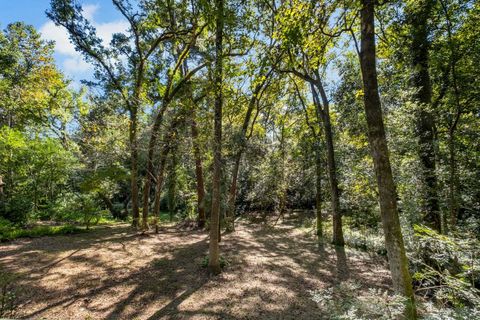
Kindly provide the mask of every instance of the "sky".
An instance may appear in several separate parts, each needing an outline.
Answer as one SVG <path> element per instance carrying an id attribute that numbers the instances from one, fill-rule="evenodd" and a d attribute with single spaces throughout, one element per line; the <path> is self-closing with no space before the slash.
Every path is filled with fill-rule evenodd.
<path id="1" fill-rule="evenodd" d="M 80 53 L 76 52 L 74 47 L 70 42 L 66 30 L 61 27 L 57 27 L 53 22 L 49 20 L 45 13 L 50 6 L 50 0 L 0 0 L 0 28 L 3 29 L 10 23 L 18 21 L 22 21 L 35 27 L 42 35 L 43 39 L 55 41 L 55 52 L 54 56 L 58 67 L 69 79 L 73 80 L 74 84 L 79 84 L 82 79 L 91 80 L 93 77 L 93 70 L 91 66 L 84 61 Z M 83 0 L 79 1 L 84 9 L 84 16 L 96 27 L 98 35 L 107 43 L 110 42 L 113 33 L 125 31 L 128 27 L 126 20 L 122 18 L 113 6 L 111 0 Z"/>

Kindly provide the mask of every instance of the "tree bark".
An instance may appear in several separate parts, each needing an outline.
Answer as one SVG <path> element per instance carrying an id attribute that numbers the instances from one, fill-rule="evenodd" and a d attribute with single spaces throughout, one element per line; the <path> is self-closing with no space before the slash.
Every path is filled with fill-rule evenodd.
<path id="1" fill-rule="evenodd" d="M 224 6 L 224 0 L 215 0 L 216 12 L 216 29 L 215 52 L 214 89 L 215 98 L 214 109 L 214 141 L 213 146 L 214 168 L 212 186 L 212 206 L 210 218 L 209 262 L 208 267 L 210 273 L 218 275 L 221 271 L 219 260 L 219 222 L 220 214 L 221 192 L 220 187 L 221 171 L 222 131 L 222 118 L 223 96 L 223 42 Z"/>
<path id="2" fill-rule="evenodd" d="M 138 186 L 137 182 L 138 168 L 138 159 L 137 124 L 137 109 L 135 106 L 130 112 L 129 135 L 130 150 L 131 164 L 131 191 L 132 195 L 131 199 L 132 205 L 132 215 L 133 219 L 132 222 L 132 226 L 136 228 L 139 226 L 139 218 L 138 195 Z"/>
<path id="3" fill-rule="evenodd" d="M 339 193 L 337 172 L 333 139 L 333 134 L 329 111 L 329 102 L 319 78 L 315 85 L 320 93 L 323 105 L 323 110 L 320 102 L 318 94 L 313 85 L 311 87 L 315 105 L 317 109 L 317 114 L 321 117 L 324 129 L 327 153 L 327 164 L 330 188 L 331 192 L 332 218 L 333 222 L 333 238 L 332 243 L 335 245 L 343 246 L 344 242 L 342 222 L 342 216 L 340 210 Z"/>
<path id="4" fill-rule="evenodd" d="M 154 217 L 159 217 L 160 213 L 160 203 L 162 190 L 164 179 L 164 173 L 168 152 L 169 154 L 169 147 L 163 149 L 165 150 L 162 153 L 160 161 L 157 172 L 156 181 L 156 185 L 154 201 L 154 206 L 153 213 Z"/>
<path id="5" fill-rule="evenodd" d="M 425 214 L 423 218 L 424 222 L 441 233 L 441 218 L 438 197 L 435 155 L 435 146 L 436 142 L 435 127 L 435 118 L 431 109 L 432 105 L 432 93 L 429 69 L 429 52 L 428 29 L 427 23 L 432 10 L 433 0 L 421 0 L 415 2 L 408 16 L 410 20 L 412 40 L 411 47 L 413 71 L 412 84 L 416 90 L 415 99 L 419 104 L 419 108 L 417 122 L 417 130 L 419 145 L 419 156 L 422 167 L 422 174 L 425 193 Z"/>
<path id="6" fill-rule="evenodd" d="M 163 147 L 160 154 L 159 163 L 157 170 L 156 181 L 156 187 L 155 192 L 154 203 L 153 216 L 158 217 L 160 213 L 160 205 L 161 195 L 164 179 L 164 173 L 168 156 L 171 151 L 172 153 L 172 145 L 177 143 L 176 139 L 177 135 L 177 128 L 182 120 L 184 115 L 180 114 L 172 121 L 169 127 L 164 134 L 163 139 Z"/>
<path id="7" fill-rule="evenodd" d="M 178 146 L 176 141 L 173 141 L 170 154 L 169 173 L 168 177 L 167 200 L 167 205 L 169 213 L 170 221 L 173 221 L 175 214 L 176 208 L 177 178 L 176 171 L 178 163 L 177 158 Z"/>
<path id="8" fill-rule="evenodd" d="M 316 233 L 319 239 L 323 239 L 323 225 L 321 207 L 322 200 L 321 193 L 321 179 L 322 167 L 321 154 L 320 145 L 319 141 L 315 141 L 315 167 L 316 181 L 315 185 L 316 187 L 316 198 L 315 196 L 316 204 Z"/>
<path id="9" fill-rule="evenodd" d="M 152 128 L 149 142 L 148 146 L 147 161 L 147 166 L 146 175 L 144 183 L 143 194 L 142 226 L 144 230 L 148 228 L 148 222 L 147 224 L 149 209 L 149 200 L 152 177 L 154 177 L 154 162 L 153 160 L 155 148 L 159 133 L 161 124 L 163 123 L 163 118 L 170 101 L 169 99 L 164 99 L 161 107 L 155 118 L 155 120 Z"/>
<path id="10" fill-rule="evenodd" d="M 204 185 L 203 170 L 202 159 L 198 135 L 198 128 L 197 126 L 195 109 L 193 109 L 191 119 L 191 132 L 193 145 L 193 149 L 195 161 L 196 186 L 197 196 L 198 218 L 198 228 L 204 228 L 206 220 L 205 207 L 205 190 Z"/>
<path id="11" fill-rule="evenodd" d="M 384 231 L 386 249 L 394 288 L 396 292 L 407 299 L 403 316 L 407 319 L 416 319 L 416 312 L 411 279 L 408 268 L 408 261 L 406 256 L 397 207 L 397 200 L 395 186 L 391 169 L 388 150 L 378 89 L 376 66 L 374 19 L 374 0 L 362 0 L 361 19 L 361 47 L 360 60 L 364 91 L 364 100 L 369 139 L 377 182 L 379 192 L 381 217 Z"/>

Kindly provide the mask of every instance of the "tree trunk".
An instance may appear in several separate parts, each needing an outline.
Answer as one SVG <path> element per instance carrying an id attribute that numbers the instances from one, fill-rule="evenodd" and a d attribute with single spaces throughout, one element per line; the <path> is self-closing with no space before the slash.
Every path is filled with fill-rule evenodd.
<path id="1" fill-rule="evenodd" d="M 323 239 L 323 232 L 321 206 L 322 199 L 321 198 L 321 173 L 322 167 L 321 154 L 320 145 L 319 141 L 315 141 L 315 162 L 316 184 L 316 233 L 319 239 Z"/>
<path id="2" fill-rule="evenodd" d="M 377 182 L 379 192 L 381 217 L 384 231 L 386 249 L 394 288 L 397 293 L 408 299 L 404 311 L 404 318 L 409 319 L 416 319 L 416 312 L 411 279 L 408 268 L 408 261 L 406 256 L 397 207 L 397 200 L 395 186 L 391 169 L 388 150 L 378 89 L 376 68 L 374 18 L 374 0 L 362 0 L 361 19 L 361 47 L 360 60 L 364 91 L 364 100 L 369 139 Z"/>
<path id="3" fill-rule="evenodd" d="M 321 117 L 323 125 L 327 151 L 327 162 L 329 181 L 331 192 L 332 218 L 333 220 L 333 238 L 332 243 L 335 245 L 344 246 L 344 241 L 342 223 L 342 216 L 340 211 L 339 192 L 335 156 L 333 139 L 333 135 L 329 111 L 329 103 L 320 80 L 315 83 L 318 90 L 319 90 L 323 105 L 323 110 L 317 93 L 313 85 L 311 87 L 315 105 L 317 109 L 317 113 Z"/>
<path id="4" fill-rule="evenodd" d="M 451 127 L 449 134 L 448 142 L 449 144 L 449 196 L 450 226 L 453 230 L 455 227 L 457 222 L 458 202 L 457 204 L 456 189 L 457 191 L 456 184 L 457 186 L 456 179 L 456 168 L 455 145 L 455 134 L 454 136 L 455 129 Z"/>
<path id="5" fill-rule="evenodd" d="M 235 230 L 235 223 L 234 225 L 235 215 L 236 198 L 238 175 L 240 166 L 241 158 L 244 150 L 241 150 L 236 153 L 234 165 L 232 172 L 232 180 L 230 186 L 229 192 L 228 203 L 226 218 L 226 232 L 230 232 Z"/>
<path id="6" fill-rule="evenodd" d="M 202 159 L 199 142 L 198 135 L 198 130 L 196 120 L 195 110 L 193 109 L 192 113 L 191 124 L 191 132 L 193 145 L 193 149 L 195 161 L 196 186 L 197 194 L 198 220 L 198 228 L 204 228 L 206 220 L 205 207 L 205 190 L 204 185 L 203 170 Z"/>
<path id="7" fill-rule="evenodd" d="M 153 213 L 154 217 L 159 217 L 160 213 L 160 206 L 161 194 L 163 185 L 164 177 L 164 172 L 167 158 L 169 151 L 169 146 L 165 145 L 160 156 L 159 166 L 158 167 L 156 179 L 156 184 L 154 202 L 154 206 Z"/>
<path id="8" fill-rule="evenodd" d="M 321 134 L 316 132 L 314 124 L 311 123 L 309 118 L 308 113 L 307 107 L 303 99 L 299 89 L 296 83 L 295 84 L 296 91 L 299 98 L 304 111 L 306 122 L 312 133 L 312 137 L 314 140 L 315 164 L 315 173 L 316 179 L 315 183 L 316 189 L 316 195 L 315 199 L 316 203 L 316 233 L 319 240 L 323 238 L 323 233 L 322 206 L 321 207 L 322 201 L 321 191 L 322 169 L 321 145 L 320 136 Z M 321 121 L 319 112 L 318 108 L 315 108 L 317 117 L 316 117 L 318 128 L 321 128 Z"/>
<path id="9" fill-rule="evenodd" d="M 247 141 L 247 137 L 246 135 L 250 122 L 255 105 L 259 99 L 260 93 L 264 88 L 268 78 L 270 77 L 273 72 L 273 67 L 266 74 L 261 83 L 257 84 L 254 89 L 251 96 L 242 126 L 239 138 L 239 148 L 235 156 L 234 166 L 232 172 L 232 178 L 229 191 L 228 203 L 226 217 L 226 231 L 234 231 L 235 229 L 234 220 L 235 222 L 235 210 L 237 187 L 238 175 L 240 167 L 241 159 L 246 146 Z"/>
<path id="10" fill-rule="evenodd" d="M 432 0 L 421 0 L 415 2 L 408 17 L 410 19 L 412 39 L 411 47 L 413 70 L 412 84 L 417 91 L 415 95 L 415 100 L 419 103 L 419 107 L 417 123 L 417 131 L 419 142 L 419 156 L 422 167 L 423 182 L 425 193 L 425 215 L 423 218 L 424 222 L 441 233 L 441 218 L 438 198 L 436 168 L 435 157 L 435 146 L 436 142 L 435 133 L 435 121 L 432 108 L 432 92 L 429 71 L 429 64 L 428 19 L 430 15 L 433 3 Z"/>
<path id="11" fill-rule="evenodd" d="M 216 56 L 214 75 L 214 92 L 215 96 L 214 117 L 214 141 L 213 146 L 214 168 L 212 186 L 212 208 L 210 218 L 209 262 L 208 267 L 210 273 L 217 274 L 221 272 L 219 260 L 219 224 L 220 212 L 221 192 L 220 187 L 221 171 L 222 129 L 223 87 L 222 89 L 223 79 L 223 34 L 224 6 L 223 0 L 215 0 L 216 10 L 216 29 L 215 58 Z"/>
<path id="12" fill-rule="evenodd" d="M 154 177 L 154 163 L 153 158 L 156 144 L 161 125 L 163 121 L 163 117 L 169 103 L 169 99 L 164 99 L 161 107 L 156 117 L 151 131 L 149 143 L 148 147 L 147 160 L 147 167 L 146 174 L 144 182 L 143 195 L 142 225 L 142 229 L 146 230 L 148 227 L 148 222 L 147 224 L 149 209 L 149 200 L 152 177 Z"/>
<path id="13" fill-rule="evenodd" d="M 241 160 L 246 143 L 246 134 L 250 121 L 251 117 L 255 104 L 257 96 L 261 88 L 258 84 L 250 100 L 241 130 L 239 138 L 240 142 L 238 151 L 235 156 L 235 160 L 234 165 L 232 172 L 232 178 L 229 191 L 228 204 L 227 208 L 226 221 L 226 231 L 234 231 L 235 208 L 237 187 L 238 176 L 240 165 Z"/>
<path id="14" fill-rule="evenodd" d="M 167 204 L 169 213 L 170 221 L 173 221 L 177 205 L 176 203 L 177 183 L 177 177 L 176 173 L 177 165 L 177 154 L 178 150 L 176 142 L 173 142 L 171 149 L 170 155 L 169 174 L 168 179 L 167 200 Z"/>
<path id="15" fill-rule="evenodd" d="M 180 122 L 183 121 L 182 115 L 178 115 L 172 122 L 169 127 L 164 134 L 163 139 L 163 147 L 160 154 L 159 164 L 158 166 L 156 178 L 156 187 L 155 192 L 154 203 L 153 216 L 158 217 L 160 213 L 160 205 L 161 195 L 164 179 L 164 173 L 167 159 L 169 154 L 172 150 L 172 144 L 177 143 L 175 140 L 177 136 L 177 128 Z"/>
<path id="16" fill-rule="evenodd" d="M 131 191 L 132 195 L 131 199 L 132 205 L 132 218 L 133 216 L 132 224 L 136 229 L 139 225 L 139 218 L 138 195 L 138 186 L 137 182 L 138 168 L 138 162 L 137 127 L 137 107 L 133 107 L 133 108 L 130 112 L 129 135 L 130 150 L 131 164 Z"/>

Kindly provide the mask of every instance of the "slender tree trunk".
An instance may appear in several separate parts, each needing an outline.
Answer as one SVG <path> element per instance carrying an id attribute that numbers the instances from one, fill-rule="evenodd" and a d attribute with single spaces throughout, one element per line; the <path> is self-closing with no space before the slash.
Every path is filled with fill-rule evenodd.
<path id="1" fill-rule="evenodd" d="M 4 191 L 5 183 L 3 182 L 3 178 L 0 174 L 0 213 L 5 213 L 6 211 L 6 197 Z"/>
<path id="2" fill-rule="evenodd" d="M 412 42 L 411 48 L 413 69 L 414 73 L 412 79 L 412 84 L 417 90 L 415 96 L 415 100 L 420 104 L 418 113 L 417 126 L 417 131 L 419 142 L 419 156 L 422 167 L 423 182 L 425 193 L 425 215 L 423 219 L 428 225 L 440 232 L 441 230 L 441 218 L 438 197 L 435 155 L 435 146 L 436 142 L 435 127 L 435 121 L 432 108 L 432 93 L 429 69 L 429 52 L 428 29 L 427 23 L 432 9 L 433 4 L 433 0 L 421 0 L 414 2 L 409 17 L 411 26 Z"/>
<path id="3" fill-rule="evenodd" d="M 226 231 L 235 231 L 235 209 L 238 177 L 242 156 L 246 146 L 247 140 L 247 132 L 251 119 L 254 108 L 259 98 L 261 92 L 264 88 L 267 80 L 273 72 L 273 68 L 266 73 L 263 81 L 256 86 L 252 93 L 241 129 L 239 139 L 239 148 L 235 156 L 234 165 L 232 172 L 232 178 L 229 191 L 226 219 Z"/>
<path id="4" fill-rule="evenodd" d="M 315 183 L 316 187 L 316 195 L 315 199 L 316 203 L 316 233 L 319 240 L 323 238 L 323 231 L 322 208 L 321 184 L 322 178 L 322 167 L 321 146 L 320 133 L 317 134 L 314 124 L 311 123 L 308 113 L 307 107 L 300 91 L 296 83 L 294 82 L 297 94 L 299 98 L 304 111 L 306 122 L 312 133 L 312 137 L 314 140 L 315 164 L 315 173 L 316 179 Z M 318 128 L 321 128 L 321 123 L 320 114 L 318 108 L 315 108 L 317 117 L 316 117 Z"/>
<path id="5" fill-rule="evenodd" d="M 215 0 L 216 10 L 216 47 L 215 54 L 216 60 L 215 64 L 214 77 L 215 108 L 214 113 L 214 142 L 213 146 L 214 168 L 212 186 L 212 208 L 210 218 L 209 262 L 208 267 L 210 273 L 217 274 L 221 272 L 219 260 L 219 224 L 221 196 L 220 184 L 221 176 L 221 171 L 222 131 L 222 118 L 223 96 L 223 42 L 224 5 L 224 0 Z"/>
<path id="6" fill-rule="evenodd" d="M 329 181 L 331 192 L 332 218 L 333 220 L 333 244 L 343 246 L 344 242 L 342 222 L 342 216 L 340 210 L 339 192 L 335 156 L 333 139 L 333 135 L 329 111 L 329 103 L 322 85 L 318 80 L 316 86 L 320 93 L 323 104 L 323 111 L 321 106 L 318 94 L 313 86 L 311 87 L 314 98 L 314 102 L 316 106 L 318 115 L 321 117 L 324 129 L 327 153 L 327 162 Z"/>
<path id="7" fill-rule="evenodd" d="M 156 180 L 156 186 L 155 190 L 154 205 L 153 214 L 155 217 L 159 217 L 160 213 L 160 207 L 161 195 L 163 186 L 164 178 L 164 173 L 168 151 L 167 151 L 163 154 L 159 164 Z"/>
<path id="8" fill-rule="evenodd" d="M 196 186 L 197 194 L 198 220 L 198 228 L 204 228 L 206 220 L 205 207 L 205 193 L 203 171 L 202 158 L 200 149 L 199 138 L 198 130 L 196 120 L 195 110 L 192 111 L 191 126 L 191 132 L 193 145 L 193 149 L 195 161 Z"/>
<path id="9" fill-rule="evenodd" d="M 320 145 L 319 141 L 315 141 L 315 162 L 316 184 L 315 183 L 316 188 L 316 233 L 319 239 L 323 238 L 323 225 L 321 207 L 322 198 L 321 197 L 321 175 L 322 167 L 321 154 Z"/>
<path id="10" fill-rule="evenodd" d="M 449 178 L 449 197 L 450 225 L 452 229 L 456 227 L 458 207 L 456 193 L 456 168 L 455 145 L 455 141 L 454 130 L 450 130 L 449 135 Z"/>
<path id="11" fill-rule="evenodd" d="M 167 201 L 170 220 L 172 222 L 175 214 L 176 206 L 176 201 L 177 177 L 176 173 L 177 165 L 177 153 L 178 147 L 176 141 L 174 141 L 171 149 L 170 156 L 169 170 L 168 183 L 168 190 L 167 195 L 168 193 Z"/>
<path id="12" fill-rule="evenodd" d="M 237 191 L 237 187 L 238 175 L 240 167 L 241 158 L 244 150 L 240 150 L 242 151 L 237 152 L 232 172 L 232 180 L 230 186 L 228 200 L 226 228 L 227 233 L 235 230 L 235 223 L 234 225 L 235 217 L 236 195 Z"/>
<path id="13" fill-rule="evenodd" d="M 146 175 L 144 180 L 143 197 L 142 224 L 142 229 L 146 230 L 148 227 L 149 199 L 152 179 L 154 176 L 154 153 L 161 125 L 163 122 L 163 118 L 170 101 L 168 99 L 164 99 L 161 107 L 155 118 L 155 120 L 151 132 L 148 146 L 147 157 L 147 168 Z"/>
<path id="14" fill-rule="evenodd" d="M 232 178 L 229 191 L 227 212 L 226 217 L 226 231 L 230 232 L 235 230 L 234 222 L 235 216 L 235 208 L 237 188 L 238 175 L 242 156 L 245 148 L 247 138 L 246 134 L 250 121 L 251 117 L 255 104 L 257 96 L 262 87 L 257 86 L 249 103 L 247 110 L 241 130 L 239 138 L 240 140 L 239 144 L 239 148 L 235 156 L 235 160 L 234 165 L 232 172 Z"/>
<path id="15" fill-rule="evenodd" d="M 131 191 L 132 195 L 131 199 L 132 203 L 132 215 L 133 219 L 132 224 L 136 229 L 139 225 L 139 218 L 138 195 L 138 186 L 137 182 L 138 170 L 138 153 L 137 130 L 137 107 L 133 107 L 133 108 L 130 112 L 129 135 L 130 150 L 131 164 Z"/>
<path id="16" fill-rule="evenodd" d="M 158 217 L 160 213 L 160 205 L 161 195 L 164 179 L 164 173 L 168 156 L 171 151 L 172 153 L 172 145 L 176 144 L 177 128 L 180 122 L 183 121 L 183 115 L 177 115 L 176 119 L 172 121 L 169 127 L 165 132 L 163 138 L 163 147 L 160 154 L 159 163 L 157 171 L 156 180 L 153 215 L 156 217 Z"/>
<path id="17" fill-rule="evenodd" d="M 408 299 L 404 311 L 404 318 L 409 319 L 416 319 L 416 312 L 411 279 L 408 268 L 408 261 L 406 256 L 397 207 L 397 200 L 395 186 L 391 169 L 388 149 L 384 127 L 382 111 L 378 89 L 376 66 L 374 19 L 374 0 L 362 0 L 361 19 L 361 53 L 360 60 L 364 91 L 364 100 L 369 139 L 379 193 L 381 217 L 385 236 L 385 244 L 394 288 L 397 293 Z"/>

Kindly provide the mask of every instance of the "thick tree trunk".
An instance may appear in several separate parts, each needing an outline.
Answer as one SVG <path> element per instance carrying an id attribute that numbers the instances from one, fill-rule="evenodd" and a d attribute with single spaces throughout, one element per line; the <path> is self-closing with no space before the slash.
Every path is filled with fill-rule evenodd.
<path id="1" fill-rule="evenodd" d="M 408 299 L 403 313 L 406 319 L 416 319 L 416 312 L 411 279 L 408 268 L 408 261 L 406 256 L 398 213 L 396 192 L 389 158 L 389 154 L 383 122 L 383 118 L 378 89 L 376 68 L 374 18 L 374 0 L 362 0 L 361 21 L 361 55 L 360 60 L 364 91 L 364 100 L 369 140 L 372 154 L 379 193 L 381 217 L 383 226 L 388 259 L 394 288 L 397 293 Z"/>
<path id="2" fill-rule="evenodd" d="M 206 220 L 205 207 L 205 193 L 203 171 L 202 159 L 199 142 L 198 135 L 198 130 L 196 121 L 195 110 L 192 111 L 191 126 L 191 132 L 193 145 L 193 149 L 195 161 L 196 186 L 197 196 L 198 218 L 198 228 L 204 228 Z"/>
<path id="3" fill-rule="evenodd" d="M 220 188 L 221 178 L 221 171 L 222 131 L 222 118 L 223 96 L 223 42 L 224 3 L 223 0 L 215 0 L 216 10 L 216 42 L 214 80 L 215 106 L 214 104 L 214 139 L 213 148 L 214 168 L 212 186 L 212 206 L 210 218 L 209 262 L 208 267 L 210 273 L 217 274 L 221 272 L 219 260 L 219 222 L 220 214 L 221 192 Z"/>
<path id="4" fill-rule="evenodd" d="M 312 91 L 314 98 L 314 102 L 317 108 L 317 112 L 321 117 L 323 125 L 327 151 L 327 162 L 329 181 L 331 192 L 332 218 L 333 220 L 333 244 L 343 246 L 344 242 L 342 223 L 342 216 L 340 210 L 339 192 L 335 156 L 333 139 L 333 135 L 329 111 L 329 103 L 322 85 L 319 79 L 316 84 L 317 89 L 319 90 L 323 105 L 323 110 L 318 95 L 318 94 L 312 84 Z"/>
<path id="5" fill-rule="evenodd" d="M 132 209 L 132 218 L 133 216 L 132 224 L 136 229 L 139 225 L 139 218 L 138 195 L 138 186 L 137 182 L 138 168 L 138 159 L 137 124 L 137 109 L 135 106 L 134 109 L 130 111 L 129 137 L 130 148 L 131 168 L 131 189 L 132 197 L 131 195 Z"/>
<path id="6" fill-rule="evenodd" d="M 415 2 L 410 10 L 409 19 L 410 19 L 412 40 L 411 47 L 413 71 L 412 83 L 416 90 L 415 99 L 419 104 L 417 124 L 417 131 L 419 142 L 419 156 L 422 167 L 423 185 L 425 192 L 425 215 L 423 219 L 427 224 L 438 231 L 441 231 L 441 218 L 438 197 L 435 157 L 435 146 L 436 142 L 435 133 L 435 121 L 433 113 L 430 109 L 432 105 L 432 93 L 429 69 L 429 55 L 428 28 L 427 24 L 433 5 L 433 0 L 422 0 Z"/>

